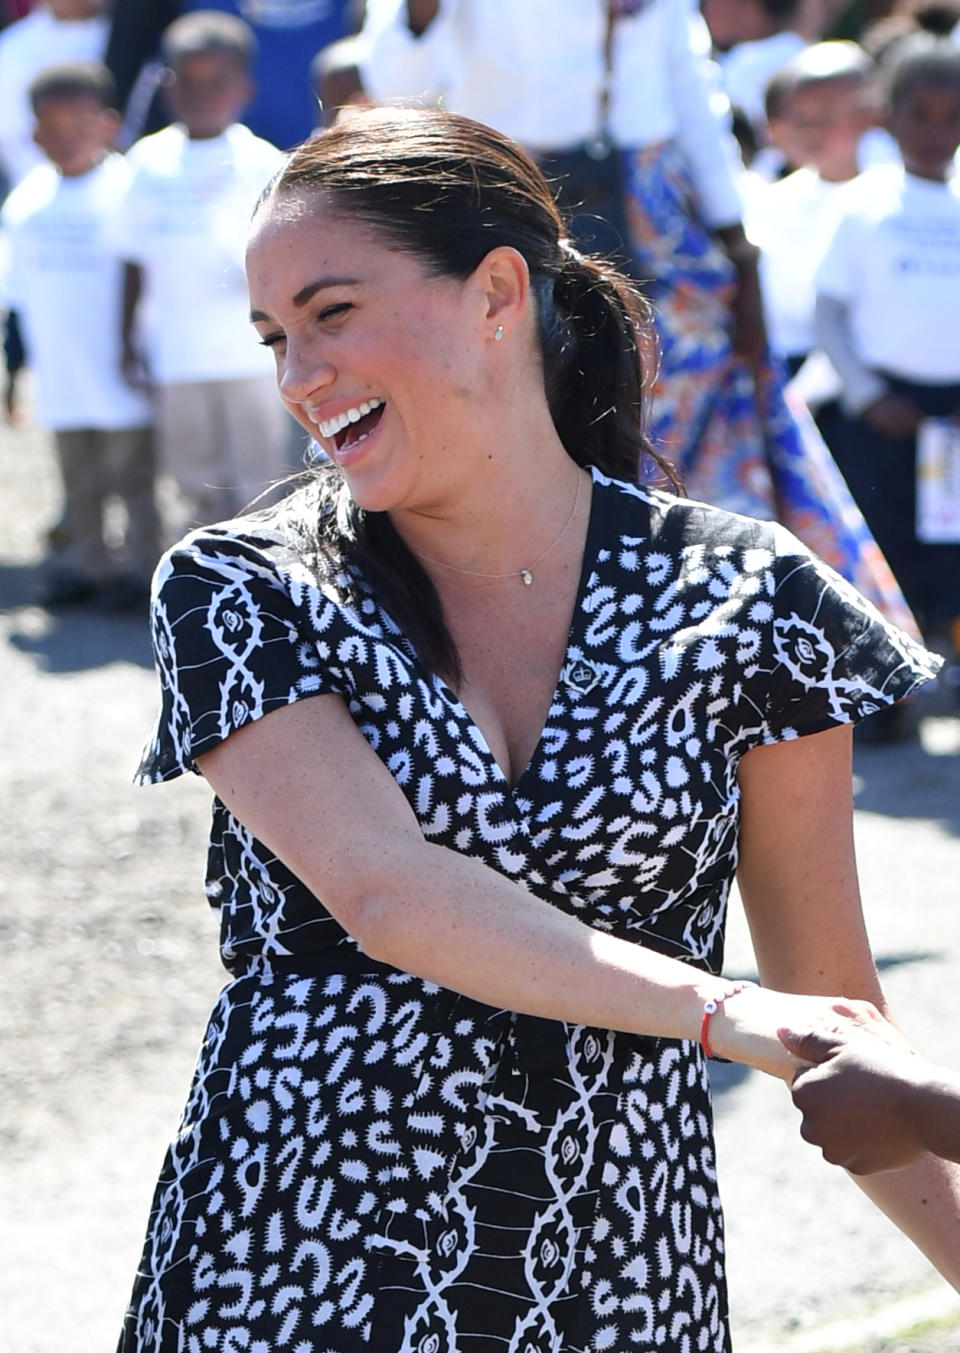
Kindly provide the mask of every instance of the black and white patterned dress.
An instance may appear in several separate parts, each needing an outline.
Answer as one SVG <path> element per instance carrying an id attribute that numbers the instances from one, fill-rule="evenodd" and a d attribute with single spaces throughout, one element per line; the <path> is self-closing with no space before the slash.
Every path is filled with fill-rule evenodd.
<path id="1" fill-rule="evenodd" d="M 214 1008 L 180 1131 L 165 1161 L 121 1347 L 127 1353 L 567 1353 L 727 1350 L 722 1221 L 716 1186 L 708 1080 L 699 1046 L 515 1016 L 366 959 L 335 918 L 221 803 L 215 801 L 206 890 L 222 919 L 222 958 L 233 977 Z M 302 544 L 316 510 L 315 488 L 306 488 L 267 513 L 192 534 L 161 562 L 153 614 L 163 709 L 140 773 L 145 782 L 174 778 L 239 726 L 312 693 L 337 692 L 408 799 L 428 840 L 477 858 L 591 925 L 718 973 L 727 899 L 738 856 L 738 758 L 750 748 L 847 723 L 903 695 L 934 674 L 936 663 L 778 527 L 614 482 L 594 471 L 590 528 L 566 659 L 541 740 L 512 790 L 456 695 L 428 672 L 369 591 L 351 607 L 330 582 L 319 587 Z"/>

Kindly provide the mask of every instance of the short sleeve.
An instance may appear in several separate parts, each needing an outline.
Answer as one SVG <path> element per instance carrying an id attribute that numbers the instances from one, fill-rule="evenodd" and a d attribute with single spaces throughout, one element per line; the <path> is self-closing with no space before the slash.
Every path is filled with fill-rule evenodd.
<path id="1" fill-rule="evenodd" d="M 154 733 L 145 750 L 136 778 L 139 784 L 157 783 L 197 769 L 196 758 L 215 747 L 233 732 L 277 708 L 314 694 L 344 693 L 349 681 L 336 656 L 339 608 L 311 582 L 302 566 L 280 565 L 268 543 L 211 530 L 189 537 L 163 557 L 155 573 L 151 610 L 154 656 L 161 687 L 161 706 Z"/>
<path id="2" fill-rule="evenodd" d="M 771 649 L 763 743 L 774 743 L 858 721 L 904 697 L 935 678 L 943 661 L 887 620 L 849 584 L 780 527 L 775 527 L 776 552 L 769 642 Z"/>

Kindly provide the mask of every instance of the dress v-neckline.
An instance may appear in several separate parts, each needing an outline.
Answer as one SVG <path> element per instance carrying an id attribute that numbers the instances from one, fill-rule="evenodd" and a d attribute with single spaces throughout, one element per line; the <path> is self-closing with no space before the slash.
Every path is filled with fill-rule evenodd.
<path id="1" fill-rule="evenodd" d="M 488 761 L 496 778 L 502 783 L 505 795 L 514 798 L 538 761 L 553 710 L 559 695 L 564 672 L 568 666 L 582 610 L 587 583 L 593 569 L 599 542 L 602 513 L 601 506 L 603 495 L 591 467 L 585 467 L 591 479 L 589 518 L 576 593 L 560 667 L 557 673 L 544 720 L 528 760 L 516 778 L 512 782 L 493 752 L 483 731 L 455 691 L 438 674 L 433 677 L 436 688 L 441 691 L 447 703 L 453 707 L 469 730 L 474 746 Z"/>

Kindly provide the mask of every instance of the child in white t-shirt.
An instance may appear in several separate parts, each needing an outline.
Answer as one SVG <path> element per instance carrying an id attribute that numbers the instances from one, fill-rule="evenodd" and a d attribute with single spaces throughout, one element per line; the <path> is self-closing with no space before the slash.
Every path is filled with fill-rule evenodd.
<path id="1" fill-rule="evenodd" d="M 44 162 L 44 156 L 33 138 L 34 120 L 29 93 L 31 82 L 44 69 L 55 64 L 103 59 L 106 48 L 109 24 L 104 0 L 41 0 L 30 12 L 0 32 L 0 199 L 34 168 Z M 10 421 L 19 421 L 22 415 L 17 394 L 17 380 L 26 362 L 19 320 L 11 309 L 4 320 L 4 355 L 7 372 L 4 402 Z"/>
<path id="2" fill-rule="evenodd" d="M 35 382 L 36 421 L 54 431 L 64 491 L 64 545 L 53 562 L 44 599 L 48 605 L 78 603 L 94 597 L 115 610 L 144 604 L 158 553 L 157 516 L 154 497 L 154 455 L 150 406 L 143 393 L 132 389 L 122 377 L 116 318 L 121 303 L 122 271 L 107 239 L 107 228 L 128 186 L 129 169 L 122 157 L 109 150 L 120 119 L 113 109 L 112 77 L 100 62 L 54 66 L 37 77 L 30 88 L 38 144 L 49 160 L 30 171 L 7 198 L 0 220 L 9 247 L 7 297 L 22 316 Z M 106 535 L 105 510 L 110 497 L 119 497 L 127 512 L 124 548 L 118 552 Z"/>
<path id="3" fill-rule="evenodd" d="M 45 160 L 33 137 L 33 118 L 29 90 L 34 78 L 50 65 L 103 59 L 106 48 L 109 26 L 106 0 L 47 0 L 35 6 L 29 14 L 13 23 L 0 34 L 0 174 L 12 188 L 31 170 Z"/>
<path id="4" fill-rule="evenodd" d="M 798 168 L 775 183 L 755 185 L 748 198 L 745 225 L 750 238 L 761 249 L 760 272 L 768 336 L 772 347 L 795 374 L 814 347 L 815 274 L 835 229 L 842 186 L 858 175 L 858 150 L 863 133 L 876 120 L 870 97 L 875 65 L 857 43 L 833 40 L 808 47 L 776 76 L 779 125 L 788 134 L 792 160 Z"/>
<path id="5" fill-rule="evenodd" d="M 232 516 L 288 470 L 289 420 L 276 392 L 273 362 L 251 329 L 243 257 L 246 231 L 256 200 L 282 162 L 282 153 L 235 120 L 253 93 L 248 71 L 255 44 L 249 27 L 233 15 L 202 10 L 177 19 L 165 32 L 162 51 L 168 70 L 167 95 L 178 122 L 136 143 L 127 155 L 133 177 L 114 229 L 115 245 L 127 265 L 123 333 L 125 369 L 132 380 L 148 380 L 154 386 L 161 465 L 179 486 L 189 520 L 206 522 Z M 142 321 L 142 346 L 137 345 L 136 320 Z"/>
<path id="6" fill-rule="evenodd" d="M 945 627 L 956 635 L 960 605 L 960 543 L 929 543 L 916 537 L 917 432 L 925 418 L 960 419 L 960 185 L 952 175 L 954 156 L 960 146 L 960 53 L 948 43 L 921 35 L 900 45 L 888 74 L 888 124 L 904 163 L 869 169 L 846 189 L 836 232 L 817 273 L 816 336 L 842 379 L 842 405 L 848 417 L 841 467 L 872 531 L 929 638 Z"/>

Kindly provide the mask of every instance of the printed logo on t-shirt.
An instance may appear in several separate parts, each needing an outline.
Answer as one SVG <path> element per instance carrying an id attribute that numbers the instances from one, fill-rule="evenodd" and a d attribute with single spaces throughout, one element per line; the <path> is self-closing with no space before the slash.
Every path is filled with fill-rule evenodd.
<path id="1" fill-rule="evenodd" d="M 240 0 L 238 7 L 243 18 L 252 25 L 280 28 L 297 28 L 324 21 L 331 16 L 333 9 L 333 0 Z"/>
<path id="2" fill-rule="evenodd" d="M 899 218 L 888 223 L 887 227 L 893 236 L 893 250 L 891 261 L 896 273 L 917 276 L 960 276 L 960 230 L 956 221 L 932 217 Z"/>

